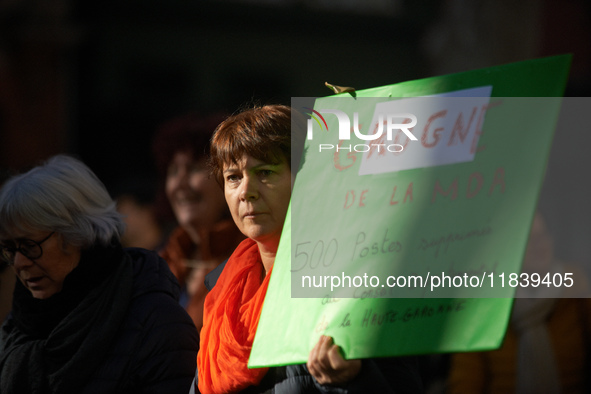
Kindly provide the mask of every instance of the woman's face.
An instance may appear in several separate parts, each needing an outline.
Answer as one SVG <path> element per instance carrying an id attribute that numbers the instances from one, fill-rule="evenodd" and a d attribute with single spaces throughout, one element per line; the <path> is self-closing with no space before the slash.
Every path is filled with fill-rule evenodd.
<path id="1" fill-rule="evenodd" d="M 166 193 L 177 220 L 184 229 L 208 229 L 221 219 L 226 211 L 222 192 L 216 182 L 209 177 L 205 159 L 194 161 L 192 155 L 187 152 L 177 152 L 173 157 L 168 169 L 166 181 Z"/>
<path id="2" fill-rule="evenodd" d="M 278 245 L 288 207 L 291 194 L 292 178 L 290 168 L 285 159 L 277 164 L 264 162 L 245 154 L 238 164 L 230 163 L 224 166 L 223 170 L 225 198 L 233 218 L 237 226 L 244 235 L 260 243 L 264 243 L 276 249 Z"/>
<path id="3" fill-rule="evenodd" d="M 14 263 L 12 267 L 21 282 L 32 294 L 33 298 L 44 299 L 48 298 L 61 291 L 66 277 L 78 264 L 80 259 L 81 253 L 80 249 L 68 245 L 64 245 L 62 238 L 58 233 L 54 233 L 41 244 L 42 252 L 41 257 L 34 259 L 30 259 L 17 251 L 14 258 Z M 39 242 L 46 238 L 50 233 L 42 231 L 34 231 L 21 234 L 16 234 L 15 242 L 25 239 L 29 239 L 34 241 Z"/>

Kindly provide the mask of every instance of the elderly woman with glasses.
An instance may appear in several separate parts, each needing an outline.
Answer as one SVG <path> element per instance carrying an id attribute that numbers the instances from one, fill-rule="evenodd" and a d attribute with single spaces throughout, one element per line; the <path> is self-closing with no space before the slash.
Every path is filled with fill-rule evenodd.
<path id="1" fill-rule="evenodd" d="M 68 393 L 187 392 L 193 376 L 198 345 L 198 335 L 188 315 L 178 304 L 179 286 L 165 262 L 154 253 L 141 249 L 122 249 L 119 239 L 124 229 L 123 222 L 103 184 L 81 161 L 65 156 L 56 156 L 43 165 L 7 181 L 0 191 L 0 259 L 12 268 L 18 279 L 14 290 L 12 312 L 2 326 L 0 334 L 0 390 L 3 394 L 18 393 Z"/>

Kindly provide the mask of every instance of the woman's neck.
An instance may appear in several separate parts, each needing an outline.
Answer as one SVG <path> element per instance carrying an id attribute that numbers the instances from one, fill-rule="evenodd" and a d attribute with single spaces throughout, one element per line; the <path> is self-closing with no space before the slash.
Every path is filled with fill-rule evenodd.
<path id="1" fill-rule="evenodd" d="M 260 242 L 257 242 L 258 244 L 259 251 L 263 265 L 265 270 L 265 275 L 269 272 L 273 266 L 275 259 L 277 251 L 278 245 L 274 243 L 272 244 L 268 244 Z"/>

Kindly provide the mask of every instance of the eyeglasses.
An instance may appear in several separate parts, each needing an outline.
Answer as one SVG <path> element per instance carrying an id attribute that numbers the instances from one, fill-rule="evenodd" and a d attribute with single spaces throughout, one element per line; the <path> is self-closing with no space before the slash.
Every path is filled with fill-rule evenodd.
<path id="1" fill-rule="evenodd" d="M 55 233 L 51 232 L 47 237 L 40 241 L 36 241 L 29 239 L 21 239 L 13 241 L 5 241 L 0 244 L 0 258 L 8 265 L 13 266 L 16 252 L 20 252 L 24 256 L 31 260 L 38 259 L 42 256 L 43 252 L 41 245 Z"/>

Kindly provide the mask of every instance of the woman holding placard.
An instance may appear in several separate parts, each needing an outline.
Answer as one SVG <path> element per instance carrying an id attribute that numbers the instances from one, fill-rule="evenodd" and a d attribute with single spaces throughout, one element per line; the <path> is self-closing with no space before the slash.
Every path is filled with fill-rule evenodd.
<path id="1" fill-rule="evenodd" d="M 250 393 L 271 392 L 336 392 L 343 393 L 366 392 L 421 392 L 421 385 L 416 365 L 406 359 L 358 360 L 346 360 L 330 337 L 322 336 L 310 352 L 307 364 L 271 368 L 249 369 L 247 363 L 274 262 L 289 202 L 296 169 L 292 164 L 291 107 L 274 105 L 249 109 L 230 117 L 219 125 L 212 139 L 211 158 L 213 174 L 221 185 L 233 219 L 240 230 L 247 238 L 236 249 L 225 265 L 213 271 L 205 281 L 212 289 L 206 298 L 200 349 L 197 359 L 198 373 L 193 390 L 208 393 L 246 392 Z M 301 133 L 294 133 L 293 140 L 297 142 Z"/>

